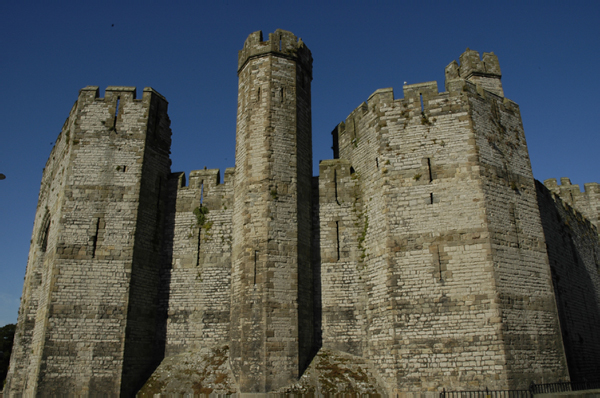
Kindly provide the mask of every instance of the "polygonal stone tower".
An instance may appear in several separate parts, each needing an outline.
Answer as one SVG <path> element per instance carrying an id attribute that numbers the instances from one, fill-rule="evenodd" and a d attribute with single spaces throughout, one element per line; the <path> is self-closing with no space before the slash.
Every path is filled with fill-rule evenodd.
<path id="1" fill-rule="evenodd" d="M 162 215 L 170 164 L 169 153 L 171 138 L 166 99 L 150 88 L 145 88 L 141 99 L 136 99 L 135 87 L 107 87 L 104 99 L 99 97 L 98 87 L 89 86 L 81 90 L 44 169 L 13 352 L 5 392 L 9 396 L 52 396 L 56 395 L 91 396 L 102 393 L 111 396 L 132 396 L 140 387 L 159 358 L 156 351 L 157 301 Z"/>
<path id="2" fill-rule="evenodd" d="M 311 126 L 311 104 L 312 56 L 307 47 L 290 32 L 278 30 L 264 42 L 260 30 L 250 35 L 239 53 L 238 70 L 239 82 L 232 257 L 231 346 L 231 364 L 242 392 L 268 392 L 284 386 L 297 379 L 310 360 L 313 349 L 313 330 L 311 248 L 311 187 L 312 171 Z"/>

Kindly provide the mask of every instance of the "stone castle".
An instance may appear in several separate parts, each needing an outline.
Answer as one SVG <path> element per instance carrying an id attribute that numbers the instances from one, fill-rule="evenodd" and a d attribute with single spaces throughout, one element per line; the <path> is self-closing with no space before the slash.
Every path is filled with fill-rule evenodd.
<path id="1" fill-rule="evenodd" d="M 188 177 L 170 171 L 171 132 L 165 97 L 147 87 L 139 100 L 134 87 L 108 87 L 102 99 L 96 86 L 83 88 L 63 127 L 44 169 L 10 369 L 4 391 L 7 396 L 153 396 L 158 393 L 239 394 L 272 392 L 323 395 L 338 393 L 402 396 L 445 390 L 524 389 L 532 382 L 598 380 L 600 361 L 600 252 L 599 239 L 600 185 L 586 184 L 584 193 L 567 179 L 536 182 L 533 177 L 518 105 L 504 97 L 498 60 L 494 54 L 468 50 L 446 67 L 445 91 L 439 93 L 436 81 L 404 86 L 398 100 L 391 88 L 377 90 L 333 130 L 333 159 L 320 162 L 318 177 L 313 177 L 311 130 L 312 55 L 304 43 L 288 31 L 278 30 L 264 41 L 261 32 L 251 33 L 239 54 L 236 162 L 221 178 L 219 169 L 193 170 Z"/>

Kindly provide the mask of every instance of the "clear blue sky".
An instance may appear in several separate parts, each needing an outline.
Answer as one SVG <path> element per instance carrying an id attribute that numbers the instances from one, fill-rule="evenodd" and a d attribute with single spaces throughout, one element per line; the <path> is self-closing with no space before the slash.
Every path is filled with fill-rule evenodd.
<path id="1" fill-rule="evenodd" d="M 16 322 L 42 171 L 52 146 L 81 88 L 88 85 L 101 86 L 101 96 L 106 85 L 137 86 L 139 96 L 144 86 L 151 86 L 168 99 L 173 134 L 172 171 L 233 167 L 234 161 L 237 77 L 237 52 L 250 32 L 261 30 L 266 35 L 278 28 L 289 30 L 302 38 L 313 53 L 313 137 L 315 161 L 332 158 L 330 131 L 377 88 L 394 87 L 397 99 L 402 97 L 402 82 L 415 83 L 436 80 L 443 91 L 444 67 L 469 47 L 482 53 L 493 51 L 499 56 L 505 95 L 520 105 L 535 177 L 540 180 L 569 176 L 574 183 L 600 182 L 599 130 L 600 88 L 600 1 L 493 2 L 489 1 L 324 1 L 243 1 L 216 1 L 129 2 L 125 1 L 3 1 L 0 5 L 0 172 L 7 176 L 0 184 L 0 325 Z"/>

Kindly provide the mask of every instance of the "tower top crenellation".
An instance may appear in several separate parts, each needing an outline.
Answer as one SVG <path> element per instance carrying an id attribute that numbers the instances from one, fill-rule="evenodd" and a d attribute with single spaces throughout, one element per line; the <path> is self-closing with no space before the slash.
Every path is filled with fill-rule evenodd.
<path id="1" fill-rule="evenodd" d="M 263 36 L 262 31 L 258 31 L 251 33 L 245 41 L 243 49 L 238 52 L 238 74 L 249 59 L 270 54 L 281 57 L 294 59 L 308 69 L 309 72 L 312 76 L 312 56 L 310 51 L 303 42 L 301 38 L 297 38 L 293 33 L 285 30 L 277 29 L 274 33 L 270 33 L 267 41 L 263 41 Z"/>
<path id="2" fill-rule="evenodd" d="M 454 60 L 445 68 L 446 84 L 447 89 L 450 81 L 456 79 L 464 79 L 480 85 L 484 89 L 504 98 L 504 94 L 501 82 L 501 71 L 498 58 L 493 52 L 485 53 L 480 57 L 479 52 L 467 48 L 465 52 L 459 57 L 460 65 Z"/>

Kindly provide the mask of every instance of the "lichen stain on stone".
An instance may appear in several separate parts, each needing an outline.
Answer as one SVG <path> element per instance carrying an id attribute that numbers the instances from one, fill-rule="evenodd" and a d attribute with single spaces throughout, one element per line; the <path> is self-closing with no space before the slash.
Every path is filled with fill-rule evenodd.
<path id="1" fill-rule="evenodd" d="M 218 394 L 232 394 L 236 392 L 235 381 L 228 366 L 229 347 L 225 345 L 220 347 L 207 348 L 192 352 L 177 355 L 165 358 L 161 364 L 142 388 L 136 396 L 141 397 L 152 397 L 156 394 L 195 394 L 208 395 L 213 393 Z"/>

